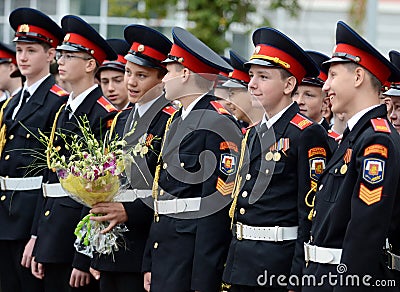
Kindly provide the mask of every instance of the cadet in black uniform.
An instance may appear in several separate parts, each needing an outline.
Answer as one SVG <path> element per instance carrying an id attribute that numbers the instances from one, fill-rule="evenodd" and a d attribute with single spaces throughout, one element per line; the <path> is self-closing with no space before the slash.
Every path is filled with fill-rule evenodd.
<path id="1" fill-rule="evenodd" d="M 124 78 L 126 59 L 125 61 L 124 57 L 128 52 L 130 47 L 128 43 L 124 40 L 120 39 L 108 39 L 107 42 L 113 49 L 117 53 L 118 57 L 117 59 L 113 61 L 105 60 L 99 68 L 97 74 L 103 93 L 108 100 L 119 110 L 123 110 L 131 106 L 130 102 L 129 102 L 127 89 L 125 85 Z"/>
<path id="2" fill-rule="evenodd" d="M 390 88 L 389 88 L 382 94 L 385 98 L 389 97 L 391 105 L 390 120 L 397 132 L 400 133 L 400 82 L 394 82 L 390 84 Z M 400 68 L 400 53 L 397 51 L 393 50 L 389 52 L 390 61 L 398 68 Z"/>
<path id="3" fill-rule="evenodd" d="M 249 154 L 241 167 L 234 192 L 234 199 L 230 212 L 234 224 L 232 229 L 234 236 L 231 243 L 223 278 L 225 282 L 232 284 L 231 291 L 287 291 L 288 279 L 290 275 L 300 275 L 302 270 L 303 244 L 308 237 L 311 223 L 307 218 L 310 209 L 305 201 L 310 188 L 315 188 L 316 183 L 324 168 L 329 152 L 326 130 L 298 112 L 300 107 L 290 99 L 298 84 L 305 77 L 313 77 L 318 75 L 319 71 L 316 65 L 302 49 L 284 34 L 272 28 L 265 28 L 256 29 L 253 35 L 255 50 L 249 61 L 245 65 L 250 66 L 250 75 L 249 90 L 255 100 L 264 107 L 265 114 L 261 122 L 247 131 L 245 138 Z M 286 276 L 286 281 L 277 281 L 278 275 Z M 268 278 L 269 275 L 277 275 L 275 278 Z M 299 289 L 295 283 L 292 288 Z"/>
<path id="4" fill-rule="evenodd" d="M 43 167 L 35 168 L 43 163 L 34 159 L 34 151 L 44 152 L 44 146 L 33 136 L 38 134 L 38 130 L 45 132 L 50 131 L 54 116 L 62 104 L 66 101 L 65 92 L 56 85 L 54 80 L 49 73 L 49 64 L 54 59 L 56 46 L 63 39 L 63 33 L 60 27 L 51 19 L 37 10 L 26 8 L 19 8 L 12 12 L 9 19 L 12 27 L 15 31 L 16 57 L 20 71 L 27 79 L 22 90 L 11 99 L 7 100 L 2 110 L 0 148 L 0 173 L 1 177 L 0 220 L 2 227 L 0 231 L 0 268 L 1 288 L 2 292 L 13 291 L 41 291 L 41 283 L 30 274 L 30 266 L 32 250 L 35 239 L 30 237 L 36 204 L 42 200 L 41 187 L 43 175 Z"/>
<path id="5" fill-rule="evenodd" d="M 65 35 L 63 43 L 57 47 L 57 59 L 59 67 L 60 78 L 70 83 L 72 90 L 66 106 L 61 113 L 57 121 L 57 131 L 62 131 L 68 135 L 72 133 L 80 134 L 76 119 L 84 115 L 88 118 L 92 131 L 98 139 L 101 133 L 105 133 L 117 110 L 102 94 L 100 87 L 94 81 L 95 73 L 99 66 L 105 59 L 112 60 L 116 59 L 116 54 L 103 38 L 88 24 L 77 16 L 66 15 L 61 22 Z M 82 205 L 67 196 L 60 185 L 56 173 L 50 170 L 48 180 L 43 186 L 43 192 L 46 197 L 44 204 L 38 214 L 39 220 L 36 232 L 37 238 L 34 250 L 35 259 L 32 265 L 32 269 L 35 276 L 43 278 L 46 291 L 69 291 L 73 287 L 85 286 L 79 290 L 87 291 L 95 288 L 88 286 L 90 279 L 89 269 L 90 259 L 82 254 L 75 254 L 74 243 L 75 239 L 74 230 L 81 217 Z M 65 148 L 61 138 L 53 142 L 55 147 L 60 147 L 60 153 L 69 156 L 68 152 Z M 74 270 L 71 265 L 74 259 Z"/>
<path id="6" fill-rule="evenodd" d="M 392 277 L 392 268 L 399 269 L 399 256 L 392 257 L 393 253 L 400 255 L 400 239 L 399 235 L 400 225 L 400 202 L 399 185 L 400 137 L 387 119 L 386 105 L 379 105 L 379 96 L 382 85 L 387 81 L 400 81 L 400 71 L 358 34 L 343 22 L 338 21 L 336 33 L 336 46 L 332 57 L 327 63 L 329 70 L 328 78 L 323 88 L 331 100 L 333 112 L 344 112 L 347 116 L 347 126 L 338 149 L 334 153 L 318 183 L 318 190 L 315 195 L 315 202 L 310 241 L 305 246 L 306 276 L 314 276 L 319 285 L 311 283 L 306 287 L 302 291 L 392 291 L 399 291 L 397 282 L 395 286 L 380 288 L 376 280 L 387 281 Z M 333 280 L 329 281 L 326 275 L 332 275 Z"/>
<path id="7" fill-rule="evenodd" d="M 126 139 L 129 148 L 135 146 L 140 140 L 148 141 L 148 147 L 153 147 L 143 158 L 139 156 L 135 157 L 136 164 L 132 164 L 130 169 L 126 170 L 130 183 L 130 189 L 119 195 L 114 203 L 100 203 L 94 206 L 91 212 L 105 215 L 92 218 L 96 221 L 111 221 L 109 229 L 119 223 L 125 223 L 130 231 L 123 233 L 124 237 L 121 241 L 121 248 L 111 256 L 96 254 L 93 259 L 91 265 L 97 271 L 91 271 L 100 281 L 100 291 L 113 291 L 117 292 L 132 291 L 144 291 L 143 275 L 141 271 L 144 250 L 153 217 L 151 190 L 155 170 L 167 121 L 176 110 L 171 105 L 169 101 L 165 99 L 163 92 L 162 79 L 167 71 L 165 67 L 161 62 L 166 58 L 172 44 L 168 38 L 159 32 L 149 27 L 134 24 L 126 27 L 124 31 L 125 38 L 131 46 L 129 53 L 125 56 L 126 62 L 125 84 L 129 92 L 129 98 L 134 107 L 123 125 L 128 133 L 134 125 L 136 131 Z"/>
<path id="8" fill-rule="evenodd" d="M 153 189 L 155 218 L 151 228 L 143 264 L 145 275 L 145 287 L 147 291 L 158 292 L 218 291 L 230 238 L 229 223 L 227 211 L 237 166 L 241 135 L 239 128 L 227 111 L 215 99 L 209 92 L 212 88 L 218 73 L 229 65 L 197 38 L 182 28 L 174 27 L 172 33 L 174 41 L 167 62 L 168 74 L 163 78 L 167 100 L 180 100 L 182 107 L 167 125 L 167 131 L 155 177 Z"/>

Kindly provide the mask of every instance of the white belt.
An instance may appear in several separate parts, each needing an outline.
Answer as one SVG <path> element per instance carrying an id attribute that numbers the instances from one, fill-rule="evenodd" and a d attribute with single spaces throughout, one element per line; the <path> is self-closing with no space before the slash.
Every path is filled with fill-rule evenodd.
<path id="1" fill-rule="evenodd" d="M 46 197 L 58 198 L 61 197 L 67 197 L 68 195 L 62 187 L 60 183 L 55 183 L 51 184 L 43 183 L 43 196 Z"/>
<path id="2" fill-rule="evenodd" d="M 342 253 L 342 249 L 321 247 L 304 243 L 305 261 L 308 262 L 310 261 L 318 263 L 327 264 L 332 264 L 336 265 L 340 264 L 341 257 Z"/>
<path id="3" fill-rule="evenodd" d="M 236 225 L 236 238 L 239 240 L 246 239 L 250 240 L 265 241 L 273 241 L 275 242 L 287 240 L 293 240 L 297 239 L 297 232 L 298 228 L 297 226 L 291 227 L 281 227 L 277 226 L 273 227 L 258 227 L 245 225 L 239 222 Z"/>
<path id="4" fill-rule="evenodd" d="M 175 214 L 179 213 L 195 211 L 199 211 L 200 210 L 201 198 L 199 197 L 197 198 L 188 198 L 168 200 L 154 201 L 154 209 L 156 213 L 161 214 Z"/>
<path id="5" fill-rule="evenodd" d="M 151 197 L 152 195 L 152 190 L 143 190 L 133 189 L 129 189 L 117 195 L 114 199 L 115 202 L 132 202 L 136 200 L 138 198 L 144 198 Z"/>
<path id="6" fill-rule="evenodd" d="M 42 175 L 37 177 L 13 178 L 0 177 L 0 186 L 2 191 L 12 190 L 13 191 L 19 191 L 34 190 L 41 189 L 42 179 L 43 179 Z"/>

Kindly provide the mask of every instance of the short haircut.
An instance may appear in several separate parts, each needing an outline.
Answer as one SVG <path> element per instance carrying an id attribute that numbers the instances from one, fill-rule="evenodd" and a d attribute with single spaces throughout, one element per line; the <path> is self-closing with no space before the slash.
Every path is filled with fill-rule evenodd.
<path id="1" fill-rule="evenodd" d="M 353 71 L 357 69 L 355 68 L 362 67 L 367 73 L 367 74 L 370 78 L 369 77 L 371 84 L 372 88 L 376 91 L 376 93 L 380 94 L 381 90 L 382 84 L 377 78 L 376 76 L 372 74 L 369 70 L 362 66 L 356 63 L 352 62 L 347 62 L 342 64 L 350 71 Z"/>
<path id="2" fill-rule="evenodd" d="M 285 80 L 292 76 L 294 76 L 294 75 L 290 73 L 290 72 L 285 69 L 281 68 L 278 68 L 280 72 L 281 78 L 283 80 Z M 298 88 L 298 81 L 296 78 L 296 84 L 292 92 L 291 91 L 291 96 L 293 96 L 297 90 Z"/>

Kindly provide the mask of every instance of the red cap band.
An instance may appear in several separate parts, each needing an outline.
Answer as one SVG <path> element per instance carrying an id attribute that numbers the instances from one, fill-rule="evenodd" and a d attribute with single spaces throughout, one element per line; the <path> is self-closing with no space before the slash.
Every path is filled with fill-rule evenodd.
<path id="1" fill-rule="evenodd" d="M 266 60 L 280 66 L 290 72 L 297 80 L 300 83 L 305 76 L 306 72 L 305 68 L 294 58 L 292 56 L 281 50 L 271 46 L 263 44 L 258 44 L 255 49 L 255 53 L 251 56 L 250 60 L 255 59 L 259 59 Z"/>
<path id="2" fill-rule="evenodd" d="M 194 56 L 187 51 L 175 44 L 173 44 L 170 53 L 170 55 L 176 58 L 177 58 L 177 62 L 178 62 L 192 71 L 196 73 L 206 73 L 218 75 L 220 72 L 219 70 L 215 68 L 210 66 Z M 211 79 L 209 76 L 207 79 Z"/>
<path id="3" fill-rule="evenodd" d="M 167 58 L 168 57 L 164 54 L 146 45 L 141 44 L 136 42 L 134 42 L 131 47 L 130 50 L 137 52 L 138 52 L 144 55 L 152 58 L 161 62 Z"/>
<path id="4" fill-rule="evenodd" d="M 87 53 L 88 53 L 94 57 L 100 64 L 104 61 L 106 57 L 106 53 L 98 46 L 94 43 L 89 40 L 78 34 L 72 33 L 67 33 L 67 34 L 64 39 L 64 43 L 68 44 L 69 43 L 78 45 L 82 46 L 87 49 Z"/>
<path id="5" fill-rule="evenodd" d="M 40 27 L 35 26 L 28 24 L 21 24 L 23 25 L 19 25 L 17 30 L 15 34 L 16 37 L 20 37 L 25 36 L 39 40 L 47 43 L 54 48 L 57 47 L 58 41 L 56 37 L 46 30 Z"/>
<path id="6" fill-rule="evenodd" d="M 118 62 L 124 64 L 128 63 L 127 62 L 125 58 L 123 57 L 125 56 L 120 55 L 116 55 L 118 56 L 116 60 L 110 61 L 111 60 L 106 60 L 102 63 L 104 64 L 110 62 Z"/>
<path id="7" fill-rule="evenodd" d="M 16 59 L 14 55 L 6 51 L 0 51 L 0 59 L 9 59 L 12 63 L 16 64 Z"/>
<path id="8" fill-rule="evenodd" d="M 251 82 L 250 81 L 250 78 L 248 73 L 243 71 L 237 70 L 239 69 L 235 69 L 228 75 L 232 78 L 243 81 L 247 83 Z"/>
<path id="9" fill-rule="evenodd" d="M 383 85 L 387 80 L 391 74 L 390 69 L 381 62 L 377 58 L 370 54 L 358 48 L 348 44 L 341 43 L 336 46 L 334 53 L 340 53 L 349 54 L 355 57 L 356 60 L 350 58 L 346 58 L 346 56 L 340 57 L 341 58 L 347 59 L 361 65 L 371 72 Z"/>

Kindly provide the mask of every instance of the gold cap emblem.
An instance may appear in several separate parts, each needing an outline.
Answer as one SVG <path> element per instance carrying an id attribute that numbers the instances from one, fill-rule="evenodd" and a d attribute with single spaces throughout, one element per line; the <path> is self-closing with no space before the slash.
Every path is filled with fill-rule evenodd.
<path id="1" fill-rule="evenodd" d="M 23 33 L 29 32 L 30 28 L 28 24 L 24 24 L 20 25 L 20 26 L 18 30 L 18 32 L 25 32 Z"/>
<path id="2" fill-rule="evenodd" d="M 70 34 L 68 33 L 67 33 L 64 38 L 64 42 L 68 42 L 70 38 Z"/>
<path id="3" fill-rule="evenodd" d="M 258 54 L 260 52 L 261 48 L 261 46 L 256 46 L 254 52 L 254 54 Z"/>
<path id="4" fill-rule="evenodd" d="M 138 52 L 143 52 L 145 48 L 143 44 L 140 44 L 138 47 Z"/>
<path id="5" fill-rule="evenodd" d="M 95 51 L 92 49 L 91 51 L 90 49 L 90 54 L 93 55 L 94 55 Z"/>
<path id="6" fill-rule="evenodd" d="M 233 73 L 234 72 L 229 72 L 228 76 L 231 77 L 232 77 Z"/>
<path id="7" fill-rule="evenodd" d="M 184 59 L 185 58 L 182 57 L 178 58 L 178 62 L 181 63 L 185 62 L 184 61 Z"/>

